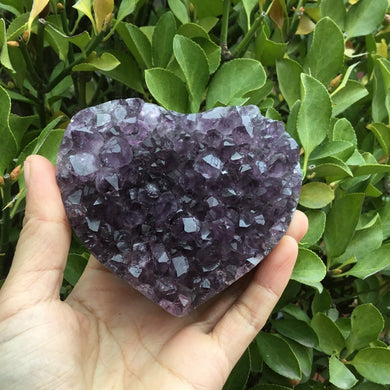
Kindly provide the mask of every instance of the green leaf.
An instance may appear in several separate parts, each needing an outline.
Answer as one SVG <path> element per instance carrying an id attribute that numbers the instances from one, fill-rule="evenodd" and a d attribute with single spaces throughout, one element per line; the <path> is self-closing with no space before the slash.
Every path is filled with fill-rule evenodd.
<path id="1" fill-rule="evenodd" d="M 344 40 L 342 32 L 335 22 L 326 16 L 317 23 L 314 31 L 313 40 L 304 62 L 304 67 L 305 71 L 315 78 L 323 83 L 325 87 L 328 87 L 332 79 L 338 75 L 343 66 L 344 58 Z"/>
<path id="2" fill-rule="evenodd" d="M 317 243 L 322 236 L 325 228 L 326 215 L 323 211 L 317 210 L 306 210 L 305 213 L 308 219 L 309 225 L 307 232 L 300 242 L 300 245 L 307 247 L 309 247 Z"/>
<path id="3" fill-rule="evenodd" d="M 199 37 L 197 38 L 193 38 L 193 39 L 204 51 L 207 57 L 209 65 L 209 73 L 211 74 L 215 72 L 218 68 L 220 64 L 221 60 L 221 47 L 216 44 L 210 40 L 203 38 Z"/>
<path id="4" fill-rule="evenodd" d="M 250 390 L 292 390 L 290 389 L 292 388 L 279 385 L 269 384 L 259 384 L 252 387 L 251 386 Z"/>
<path id="5" fill-rule="evenodd" d="M 185 23 L 187 24 L 182 24 L 179 28 L 177 32 L 180 35 L 186 36 L 188 38 L 204 38 L 209 40 L 210 39 L 209 35 L 205 29 L 201 26 L 199 24 L 193 23 Z"/>
<path id="6" fill-rule="evenodd" d="M 297 358 L 288 343 L 276 335 L 263 332 L 260 332 L 256 337 L 256 342 L 261 355 L 264 361 L 269 367 L 280 375 L 291 379 L 300 380 L 302 375 L 300 366 Z"/>
<path id="7" fill-rule="evenodd" d="M 2 2 L 0 2 L 0 9 L 2 9 L 12 13 L 16 16 L 19 16 L 21 12 L 16 8 L 15 7 L 8 4 L 6 4 Z"/>
<path id="8" fill-rule="evenodd" d="M 133 55 L 141 69 L 151 68 L 152 64 L 152 51 L 151 44 L 147 36 L 136 26 L 132 24 L 120 22 L 118 25 L 117 30 L 124 42 L 127 47 Z"/>
<path id="9" fill-rule="evenodd" d="M 247 58 L 237 58 L 223 64 L 215 74 L 209 86 L 206 101 L 206 109 L 210 109 L 216 106 L 218 102 L 222 103 L 224 105 L 239 105 L 244 103 L 248 98 L 243 97 L 249 92 L 260 88 L 265 84 L 266 78 L 265 72 L 261 64 L 255 60 Z"/>
<path id="10" fill-rule="evenodd" d="M 372 116 L 374 122 L 381 122 L 386 120 L 389 116 L 387 107 L 386 102 L 387 96 L 389 92 L 389 88 L 387 85 L 390 78 L 390 67 L 388 63 L 385 59 L 377 59 L 374 64 L 373 94 L 372 103 Z"/>
<path id="11" fill-rule="evenodd" d="M 29 127 L 37 117 L 37 116 L 34 115 L 30 116 L 24 116 L 24 117 L 11 113 L 9 117 L 9 124 L 10 128 L 14 135 L 16 140 L 16 144 L 19 145 L 21 144 L 24 134 L 25 134 Z"/>
<path id="12" fill-rule="evenodd" d="M 333 128 L 332 136 L 332 140 L 335 141 L 344 141 L 352 143 L 356 148 L 357 144 L 357 140 L 355 132 L 350 122 L 345 118 L 341 118 L 336 121 Z"/>
<path id="13" fill-rule="evenodd" d="M 355 103 L 363 98 L 368 95 L 367 89 L 360 83 L 353 80 L 349 80 L 343 88 L 337 90 L 335 94 L 332 94 L 333 108 L 333 116 L 337 116 Z"/>
<path id="14" fill-rule="evenodd" d="M 373 123 L 368 125 L 367 124 L 367 128 L 372 131 L 377 139 L 383 150 L 386 155 L 389 156 L 390 152 L 390 128 L 382 123 Z"/>
<path id="15" fill-rule="evenodd" d="M 111 71 L 117 67 L 121 63 L 114 55 L 107 52 L 103 52 L 100 57 L 93 51 L 88 57 L 85 62 L 74 66 L 72 70 L 75 71 L 93 71 L 97 70 L 106 71 Z"/>
<path id="16" fill-rule="evenodd" d="M 334 262 L 342 263 L 353 257 L 357 260 L 379 248 L 382 244 L 383 238 L 382 224 L 381 219 L 377 213 L 373 219 L 373 223 L 368 226 L 361 229 L 356 229 L 355 233 L 351 241 L 348 245 L 345 251 L 341 256 L 334 259 Z"/>
<path id="17" fill-rule="evenodd" d="M 260 34 L 258 34 L 255 40 L 255 58 L 260 61 L 263 65 L 267 66 L 271 66 L 275 65 L 276 61 L 282 59 L 285 53 L 287 48 L 287 44 L 283 43 L 279 43 L 269 40 L 264 30 L 264 25 Z"/>
<path id="18" fill-rule="evenodd" d="M 338 198 L 333 202 L 332 207 L 328 213 L 324 236 L 325 247 L 327 252 L 328 258 L 333 258 L 341 255 L 345 250 L 351 240 L 358 222 L 364 198 L 364 194 L 358 193 L 353 193 L 351 194 L 347 194 L 342 197 Z"/>
<path id="19" fill-rule="evenodd" d="M 298 360 L 303 375 L 302 382 L 305 382 L 311 375 L 313 361 L 313 357 L 312 348 L 305 347 L 301 344 L 290 339 L 286 340 L 293 351 Z M 313 333 L 315 332 L 310 328 Z"/>
<path id="20" fill-rule="evenodd" d="M 311 327 L 305 322 L 300 320 L 292 319 L 278 319 L 280 320 L 271 321 L 272 325 L 280 334 L 293 340 L 299 343 L 304 346 L 312 348 L 318 346 L 318 340 L 317 336 Z"/>
<path id="21" fill-rule="evenodd" d="M 251 14 L 254 8 L 258 2 L 258 0 L 242 0 L 243 7 L 245 11 L 247 22 L 247 29 L 249 30 L 251 22 Z"/>
<path id="22" fill-rule="evenodd" d="M 345 21 L 346 15 L 346 8 L 343 2 L 336 0 L 322 0 L 320 5 L 321 15 L 323 17 L 327 16 L 331 18 L 338 26 L 342 31 L 344 28 Z"/>
<path id="23" fill-rule="evenodd" d="M 353 174 L 349 167 L 341 160 L 337 158 L 333 157 L 329 157 L 323 160 L 324 162 L 321 161 L 317 164 L 313 164 L 313 167 L 309 165 L 308 173 L 309 175 L 313 174 L 316 178 L 320 178 L 324 177 L 331 181 L 343 179 L 349 177 L 353 177 Z"/>
<path id="24" fill-rule="evenodd" d="M 0 61 L 3 66 L 10 70 L 14 73 L 15 71 L 12 64 L 9 54 L 6 35 L 6 25 L 4 19 L 0 19 L 0 49 L 1 53 L 0 57 Z"/>
<path id="25" fill-rule="evenodd" d="M 66 266 L 64 272 L 64 278 L 70 285 L 75 286 L 77 283 L 87 264 L 87 259 L 83 256 L 79 254 L 75 253 L 69 253 Z"/>
<path id="26" fill-rule="evenodd" d="M 292 279 L 304 284 L 311 285 L 315 284 L 321 281 L 326 275 L 326 269 L 325 265 L 321 259 L 319 258 L 317 254 L 308 249 L 303 248 L 299 248 L 298 257 L 292 273 L 291 278 Z"/>
<path id="27" fill-rule="evenodd" d="M 374 251 L 366 255 L 361 257 L 355 265 L 348 271 L 342 275 L 351 275 L 363 279 L 378 272 L 387 267 L 390 266 L 390 243 L 382 246 Z"/>
<path id="28" fill-rule="evenodd" d="M 173 39 L 176 33 L 176 20 L 171 12 L 167 12 L 161 16 L 156 25 L 152 38 L 152 49 L 153 63 L 155 67 L 166 67 L 171 59 L 173 52 Z"/>
<path id="29" fill-rule="evenodd" d="M 323 143 L 316 148 L 314 150 L 310 156 L 310 160 L 318 160 L 326 158 L 330 156 L 337 157 L 345 161 L 350 157 L 355 149 L 354 145 L 352 143 L 345 141 L 331 141 Z"/>
<path id="30" fill-rule="evenodd" d="M 160 68 L 153 68 L 145 71 L 145 78 L 146 84 L 150 92 L 159 104 L 167 109 L 183 113 L 188 112 L 188 94 L 184 82 L 172 72 L 166 69 Z"/>
<path id="31" fill-rule="evenodd" d="M 357 306 L 353 311 L 351 315 L 351 333 L 346 341 L 347 351 L 348 355 L 352 353 L 353 351 L 368 347 L 371 342 L 375 342 L 378 338 L 384 327 L 384 320 L 379 310 L 370 303 Z"/>
<path id="32" fill-rule="evenodd" d="M 15 136 L 9 125 L 9 121 L 11 106 L 11 100 L 7 92 L 4 88 L 0 86 L 0 141 L 0 175 L 3 175 L 5 170 L 11 163 L 13 158 L 15 158 L 19 147 L 17 140 Z"/>
<path id="33" fill-rule="evenodd" d="M 335 354 L 338 356 L 346 344 L 343 336 L 340 330 L 335 323 L 329 317 L 322 313 L 316 313 L 311 321 L 311 325 L 318 337 L 319 341 L 319 349 L 325 353 L 329 355 Z"/>
<path id="34" fill-rule="evenodd" d="M 320 182 L 310 182 L 302 186 L 300 195 L 299 200 L 299 204 L 305 207 L 312 209 L 319 209 L 324 207 L 333 201 L 334 197 L 334 191 L 327 184 Z"/>
<path id="35" fill-rule="evenodd" d="M 349 39 L 353 37 L 362 36 L 369 34 L 375 31 L 377 27 L 381 24 L 384 19 L 388 6 L 388 0 L 361 0 L 355 4 L 352 5 L 347 14 L 345 28 L 346 33 Z"/>
<path id="36" fill-rule="evenodd" d="M 193 0 L 192 2 L 195 8 L 198 18 L 213 17 L 218 16 L 222 14 L 223 6 L 223 0 L 213 0 L 212 2 L 209 0 Z"/>
<path id="37" fill-rule="evenodd" d="M 68 53 L 69 47 L 69 42 L 68 37 L 56 28 L 51 24 L 47 23 L 44 32 L 45 38 L 51 47 L 55 50 L 59 57 L 62 61 L 66 61 Z"/>
<path id="38" fill-rule="evenodd" d="M 228 379 L 223 387 L 223 390 L 235 390 L 244 389 L 250 374 L 251 364 L 249 349 L 246 349 L 244 353 L 235 366 L 229 375 Z"/>
<path id="39" fill-rule="evenodd" d="M 74 6 L 73 4 L 73 8 L 77 9 L 80 13 L 88 17 L 92 24 L 94 31 L 96 31 L 96 28 L 95 21 L 92 15 L 92 7 L 91 0 L 79 0 Z M 49 0 L 47 0 L 48 3 Z"/>
<path id="40" fill-rule="evenodd" d="M 311 308 L 313 315 L 314 315 L 319 312 L 326 313 L 332 306 L 332 298 L 329 291 L 325 288 L 321 293 L 317 292 L 316 292 L 314 297 L 312 301 Z"/>
<path id="41" fill-rule="evenodd" d="M 177 61 L 184 75 L 190 99 L 190 112 L 198 112 L 199 108 L 204 96 L 205 90 L 209 77 L 209 64 L 205 53 L 201 47 L 190 39 L 180 35 L 175 35 L 173 42 L 173 50 Z"/>
<path id="42" fill-rule="evenodd" d="M 99 72 L 113 79 L 118 81 L 122 84 L 141 93 L 144 93 L 143 82 L 143 78 L 139 69 L 135 61 L 126 53 L 122 51 L 116 50 L 109 50 L 105 52 L 112 55 L 120 62 L 118 66 L 111 70 L 105 71 L 100 69 Z"/>
<path id="43" fill-rule="evenodd" d="M 190 20 L 186 6 L 185 6 L 181 0 L 168 0 L 168 4 L 171 10 L 175 16 L 182 24 L 191 22 L 190 21 Z"/>
<path id="44" fill-rule="evenodd" d="M 354 386 L 354 390 L 388 390 L 388 387 L 387 387 L 370 382 L 366 380 L 364 381 L 366 382 L 358 384 L 355 388 Z"/>
<path id="45" fill-rule="evenodd" d="M 375 383 L 382 384 L 390 384 L 390 349 L 384 348 L 377 347 L 373 348 L 367 348 L 359 351 L 355 356 L 351 362 L 350 362 L 359 373 L 361 375 L 370 381 Z"/>
<path id="46" fill-rule="evenodd" d="M 282 94 L 288 105 L 291 110 L 294 105 L 300 98 L 300 76 L 303 70 L 300 64 L 295 61 L 290 59 L 284 58 L 276 62 L 276 68 L 279 85 Z"/>
<path id="47" fill-rule="evenodd" d="M 307 162 L 312 151 L 324 140 L 328 133 L 330 124 L 331 112 L 332 112 L 331 103 L 327 90 L 319 81 L 310 76 L 305 74 L 301 74 L 301 97 L 302 101 L 298 115 L 297 125 L 297 129 L 300 140 L 305 152 L 305 161 Z"/>
<path id="48" fill-rule="evenodd" d="M 358 381 L 352 373 L 336 356 L 331 356 L 329 360 L 329 381 L 338 388 L 347 390 L 352 388 Z"/>
<path id="49" fill-rule="evenodd" d="M 121 1 L 116 19 L 113 29 L 115 31 L 118 25 L 123 19 L 132 14 L 135 10 L 140 0 L 123 0 L 125 1 Z"/>
<path id="50" fill-rule="evenodd" d="M 363 176 L 372 174 L 383 173 L 390 173 L 390 165 L 380 164 L 366 164 L 353 169 L 353 172 L 354 176 Z"/>

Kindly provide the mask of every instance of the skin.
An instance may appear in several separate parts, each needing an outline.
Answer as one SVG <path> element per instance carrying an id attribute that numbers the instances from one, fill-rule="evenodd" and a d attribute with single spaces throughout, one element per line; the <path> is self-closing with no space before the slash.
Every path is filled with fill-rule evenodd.
<path id="1" fill-rule="evenodd" d="M 29 156 L 24 166 L 28 191 L 25 222 L 20 236 L 11 270 L 0 292 L 0 388 L 19 389 L 135 389 L 204 390 L 221 389 L 233 367 L 249 344 L 266 322 L 289 280 L 297 255 L 297 243 L 307 231 L 307 220 L 303 213 L 297 211 L 287 232 L 278 245 L 254 271 L 186 317 L 176 318 L 167 313 L 108 271 L 92 257 L 78 283 L 66 301 L 60 301 L 59 294 L 71 238 L 71 231 L 64 210 L 55 178 L 55 169 L 49 161 L 39 156 Z"/>

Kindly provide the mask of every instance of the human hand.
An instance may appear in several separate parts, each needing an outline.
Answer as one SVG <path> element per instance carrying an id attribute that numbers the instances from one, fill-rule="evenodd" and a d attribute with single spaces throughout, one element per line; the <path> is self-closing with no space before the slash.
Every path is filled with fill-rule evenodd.
<path id="1" fill-rule="evenodd" d="M 59 297 L 71 236 L 55 177 L 54 167 L 44 157 L 30 156 L 24 164 L 28 190 L 25 223 L 20 236 L 11 270 L 0 292 L 0 389 L 83 389 L 170 389 L 221 389 L 233 367 L 245 349 L 263 326 L 287 284 L 297 255 L 297 243 L 307 231 L 307 218 L 297 210 L 286 235 L 255 271 L 251 273 L 220 294 L 185 317 L 175 318 L 137 292 L 91 257 L 79 282 L 64 303 Z"/>

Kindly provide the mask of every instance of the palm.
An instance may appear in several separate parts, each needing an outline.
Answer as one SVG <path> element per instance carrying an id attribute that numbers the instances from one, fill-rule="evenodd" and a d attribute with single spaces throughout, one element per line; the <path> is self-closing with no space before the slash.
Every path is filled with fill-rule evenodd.
<path id="1" fill-rule="evenodd" d="M 262 327 L 286 284 L 296 256 L 296 241 L 302 237 L 306 229 L 306 221 L 301 214 L 297 214 L 288 234 L 249 279 L 245 278 L 188 316 L 176 318 L 165 312 L 108 271 L 92 257 L 79 282 L 65 302 L 59 300 L 58 293 L 61 283 L 70 240 L 70 231 L 55 183 L 53 167 L 44 159 L 36 157 L 31 162 L 30 181 L 26 212 L 27 220 L 20 239 L 11 271 L 0 293 L 0 389 L 3 384 L 13 389 L 95 389 L 220 389 L 232 368 L 251 340 Z"/>

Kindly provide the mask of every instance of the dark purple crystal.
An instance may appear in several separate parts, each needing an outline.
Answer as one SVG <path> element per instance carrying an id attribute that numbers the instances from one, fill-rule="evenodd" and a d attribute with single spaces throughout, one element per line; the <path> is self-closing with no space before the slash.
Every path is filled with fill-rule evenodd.
<path id="1" fill-rule="evenodd" d="M 76 234 L 100 262 L 146 296 L 174 315 L 184 315 L 228 286 L 255 267 L 272 249 L 285 233 L 297 204 L 301 183 L 298 145 L 284 130 L 282 123 L 264 118 L 256 106 L 222 107 L 198 114 L 180 114 L 137 99 L 128 99 L 108 102 L 82 111 L 73 117 L 66 131 L 57 159 L 57 178 L 68 217 Z"/>

